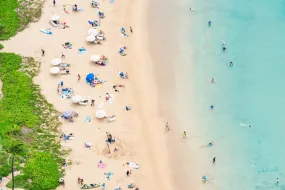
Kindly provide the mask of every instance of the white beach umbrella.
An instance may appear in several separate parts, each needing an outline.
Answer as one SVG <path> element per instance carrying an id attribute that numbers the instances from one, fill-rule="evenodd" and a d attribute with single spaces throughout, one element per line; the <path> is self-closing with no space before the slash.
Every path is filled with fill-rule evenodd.
<path id="1" fill-rule="evenodd" d="M 86 39 L 86 41 L 91 42 L 95 41 L 95 36 L 87 36 Z"/>
<path id="2" fill-rule="evenodd" d="M 56 15 L 53 15 L 51 18 L 52 21 L 56 21 L 60 19 L 60 17 Z"/>
<path id="3" fill-rule="evenodd" d="M 73 104 L 74 103 L 77 103 L 81 101 L 82 97 L 83 96 L 78 95 L 74 95 L 71 100 Z"/>
<path id="4" fill-rule="evenodd" d="M 88 30 L 88 35 L 91 36 L 97 36 L 99 33 L 96 29 L 92 28 Z"/>
<path id="5" fill-rule="evenodd" d="M 54 67 L 50 68 L 50 73 L 53 74 L 58 74 L 60 72 L 60 68 L 58 67 Z"/>
<path id="6" fill-rule="evenodd" d="M 59 65 L 61 63 L 61 59 L 57 58 L 56 58 L 52 60 L 51 59 L 51 64 L 55 66 Z"/>
<path id="7" fill-rule="evenodd" d="M 100 55 L 92 55 L 90 58 L 91 61 L 95 62 L 100 60 Z"/>
<path id="8" fill-rule="evenodd" d="M 105 111 L 100 109 L 101 110 L 97 110 L 96 113 L 96 117 L 100 119 L 105 117 L 106 116 L 106 112 Z"/>

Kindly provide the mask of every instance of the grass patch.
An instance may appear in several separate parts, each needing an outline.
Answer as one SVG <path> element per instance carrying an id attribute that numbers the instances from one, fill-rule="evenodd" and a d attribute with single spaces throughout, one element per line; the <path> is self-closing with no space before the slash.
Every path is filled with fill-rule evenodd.
<path id="1" fill-rule="evenodd" d="M 10 169 L 11 164 L 9 161 L 9 152 L 11 145 L 11 141 L 15 144 L 23 144 L 22 149 L 19 154 L 15 155 L 15 169 L 21 171 L 21 177 L 17 177 L 15 181 L 21 187 L 27 189 L 35 189 L 42 190 L 56 187 L 58 184 L 58 179 L 64 172 L 61 168 L 63 161 L 62 157 L 68 152 L 62 150 L 58 138 L 58 128 L 60 124 L 58 120 L 59 113 L 55 111 L 52 105 L 47 102 L 41 93 L 38 85 L 33 84 L 32 79 L 39 71 L 39 62 L 31 58 L 23 58 L 18 55 L 11 53 L 0 53 L 0 79 L 3 84 L 2 91 L 4 95 L 0 102 L 0 145 L 3 145 L 0 148 L 0 175 L 5 176 L 12 171 Z M 42 185 L 39 185 L 39 179 Z M 44 164 L 48 163 L 49 167 Z"/>
<path id="2" fill-rule="evenodd" d="M 3 44 L 0 43 L 0 49 L 1 51 L 4 47 Z"/>
<path id="3" fill-rule="evenodd" d="M 0 40 L 7 40 L 18 32 L 23 30 L 28 26 L 30 22 L 37 22 L 40 17 L 42 13 L 42 7 L 44 3 L 44 0 L 0 0 Z"/>

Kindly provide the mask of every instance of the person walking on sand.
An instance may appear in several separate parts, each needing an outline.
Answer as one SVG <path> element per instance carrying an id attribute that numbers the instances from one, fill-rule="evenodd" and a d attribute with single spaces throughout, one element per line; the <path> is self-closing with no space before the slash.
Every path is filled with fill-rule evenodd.
<path id="1" fill-rule="evenodd" d="M 133 30 L 131 26 L 130 27 L 130 32 L 133 33 Z"/>
<path id="2" fill-rule="evenodd" d="M 216 157 L 214 157 L 212 161 L 213 161 L 213 165 L 215 163 L 216 159 Z"/>
<path id="3" fill-rule="evenodd" d="M 80 74 L 77 75 L 78 79 L 78 83 L 79 82 L 81 78 Z"/>
<path id="4" fill-rule="evenodd" d="M 187 138 L 187 134 L 185 130 L 182 135 L 183 138 Z"/>
<path id="5" fill-rule="evenodd" d="M 81 185 L 83 185 L 84 179 L 83 181 L 83 177 L 80 182 Z"/>
<path id="6" fill-rule="evenodd" d="M 53 0 L 53 2 L 54 8 L 56 4 L 56 0 Z"/>
<path id="7" fill-rule="evenodd" d="M 43 57 L 45 54 L 45 50 L 41 49 L 42 55 Z"/>
<path id="8" fill-rule="evenodd" d="M 94 107 L 95 101 L 93 98 L 91 101 L 91 106 Z"/>
<path id="9" fill-rule="evenodd" d="M 78 177 L 77 182 L 79 185 L 81 183 L 81 179 L 82 178 Z"/>
<path id="10" fill-rule="evenodd" d="M 169 131 L 170 131 L 170 127 L 167 121 L 166 125 L 165 130 L 166 128 L 166 132 Z"/>
<path id="11" fill-rule="evenodd" d="M 63 52 L 62 53 L 61 58 L 64 59 L 65 59 L 65 56 Z"/>

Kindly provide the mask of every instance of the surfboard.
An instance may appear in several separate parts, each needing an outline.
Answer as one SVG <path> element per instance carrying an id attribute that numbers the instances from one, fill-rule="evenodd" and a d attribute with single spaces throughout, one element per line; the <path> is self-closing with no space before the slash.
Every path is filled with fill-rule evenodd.
<path id="1" fill-rule="evenodd" d="M 46 34 L 52 35 L 51 34 L 53 33 L 51 31 L 44 29 L 40 29 L 40 31 Z"/>

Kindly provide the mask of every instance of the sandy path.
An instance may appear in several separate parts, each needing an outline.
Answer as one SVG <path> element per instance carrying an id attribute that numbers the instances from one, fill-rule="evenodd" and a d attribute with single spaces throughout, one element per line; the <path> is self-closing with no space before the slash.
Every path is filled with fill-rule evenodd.
<path id="1" fill-rule="evenodd" d="M 71 2 L 67 0 L 61 0 L 56 7 L 52 7 L 52 1 L 47 2 L 44 7 L 43 14 L 39 22 L 31 24 L 29 28 L 3 43 L 5 47 L 4 51 L 16 52 L 24 56 L 38 57 L 42 62 L 40 75 L 36 77 L 35 82 L 41 86 L 42 92 L 50 103 L 54 104 L 55 108 L 60 111 L 73 110 L 80 112 L 74 123 L 63 122 L 62 129 L 63 133 L 73 133 L 75 138 L 62 145 L 72 149 L 72 153 L 69 157 L 75 164 L 66 168 L 65 189 L 79 189 L 77 182 L 77 177 L 83 178 L 85 183 L 106 183 L 107 189 L 113 189 L 119 185 L 124 189 L 127 189 L 127 184 L 133 181 L 138 184 L 141 189 L 156 190 L 160 188 L 166 189 L 172 189 L 168 164 L 164 135 L 157 135 L 158 133 L 163 134 L 164 124 L 160 121 L 156 103 L 156 86 L 150 83 L 154 81 L 151 75 L 151 60 L 147 55 L 147 51 L 141 51 L 146 47 L 145 40 L 147 40 L 146 31 L 143 24 L 146 18 L 140 15 L 145 15 L 143 6 L 147 6 L 142 1 L 136 2 L 129 0 L 121 0 L 111 4 L 105 0 L 101 0 L 101 11 L 105 12 L 106 17 L 99 28 L 105 32 L 107 39 L 102 46 L 98 45 L 87 44 L 85 40 L 89 26 L 87 21 L 99 18 L 97 14 L 98 10 L 90 7 L 89 1 L 71 1 L 84 8 L 84 12 L 65 14 L 62 9 L 62 5 Z M 73 88 L 76 94 L 95 98 L 95 107 L 87 106 L 78 106 L 72 105 L 70 100 L 64 100 L 57 93 L 57 85 L 63 79 L 64 86 Z M 64 62 L 71 64 L 71 74 L 67 76 L 60 76 L 56 77 L 49 74 L 50 60 L 61 55 L 61 51 L 66 55 Z M 125 155 L 115 159 L 106 157 L 101 153 L 106 146 L 105 141 L 107 131 L 117 138 L 121 144 L 119 148 Z M 99 78 L 107 81 L 102 88 L 92 88 L 85 83 L 85 76 L 90 72 L 99 74 Z M 114 114 L 118 117 L 115 122 L 100 122 L 94 117 L 98 106 L 103 107 L 109 115 Z M 64 30 L 55 28 L 47 23 L 53 12 L 61 17 L 61 21 L 66 21 L 72 28 Z M 90 63 L 89 59 L 92 54 L 103 54 L 109 57 L 110 62 L 108 66 L 103 67 Z M 122 165 L 127 161 L 134 161 L 143 167 L 138 171 L 134 171 L 130 177 L 125 177 L 126 166 Z M 123 25 L 127 30 L 131 24 L 135 33 L 127 38 L 121 36 L 120 30 Z M 117 75 L 117 71 L 127 71 L 130 76 L 130 80 L 122 80 Z M 114 103 L 105 103 L 105 93 L 111 93 L 115 95 Z M 123 45 L 127 46 L 127 56 L 123 57 L 118 54 L 118 49 Z M 112 84 L 124 84 L 127 88 L 119 89 L 121 92 L 113 92 Z M 38 31 L 42 28 L 51 28 L 54 34 L 50 36 Z M 60 45 L 67 41 L 75 44 L 73 48 L 66 50 Z M 97 168 L 98 160 L 103 160 L 108 166 L 104 169 Z M 84 142 L 90 141 L 94 146 L 91 150 L 84 148 Z M 107 182 L 104 172 L 115 172 L 111 179 Z M 87 49 L 87 53 L 79 55 L 77 49 L 83 46 Z M 90 123 L 84 122 L 86 116 L 91 116 L 92 120 Z M 126 105 L 132 106 L 132 110 L 128 112 L 124 109 Z M 46 53 L 45 57 L 41 57 L 40 49 L 44 49 Z M 81 74 L 82 80 L 77 82 L 77 74 Z M 66 7 L 71 13 L 71 6 Z"/>

